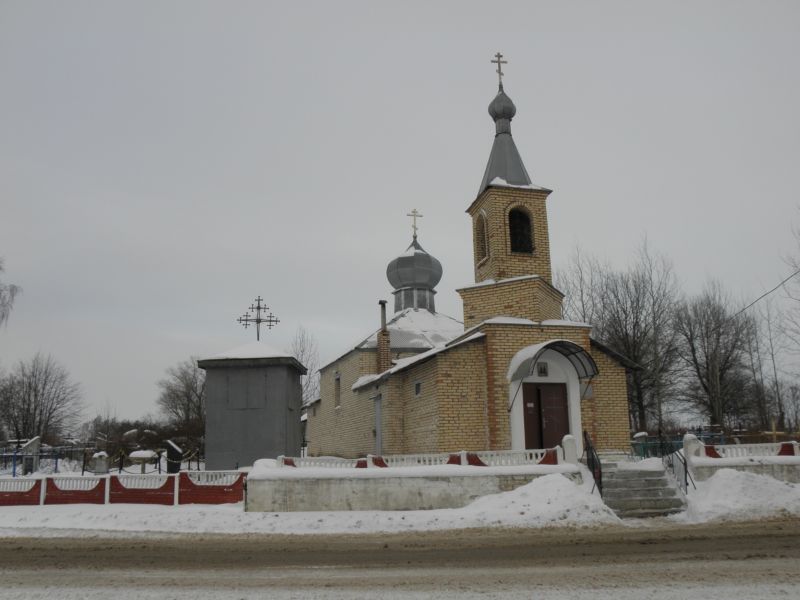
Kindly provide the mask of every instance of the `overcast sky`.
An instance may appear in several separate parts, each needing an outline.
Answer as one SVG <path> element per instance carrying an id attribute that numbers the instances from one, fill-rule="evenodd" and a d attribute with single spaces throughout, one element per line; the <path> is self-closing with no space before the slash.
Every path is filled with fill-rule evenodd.
<path id="1" fill-rule="evenodd" d="M 384 267 L 411 242 L 409 210 L 421 210 L 420 241 L 445 267 L 436 300 L 439 311 L 460 318 L 463 310 L 455 288 L 473 281 L 470 223 L 465 211 L 478 190 L 495 131 L 486 109 L 498 86 L 491 55 L 500 50 L 507 58 L 505 89 L 518 108 L 511 130 L 533 182 L 555 190 L 548 201 L 553 263 L 563 266 L 576 244 L 622 268 L 645 234 L 653 248 L 670 257 L 686 291 L 693 294 L 712 275 L 743 301 L 755 297 L 788 274 L 781 257 L 795 248 L 790 228 L 800 225 L 797 186 L 800 162 L 800 3 L 796 2 L 302 2 L 49 2 L 0 0 L 0 256 L 5 258 L 4 280 L 25 288 L 0 336 L 0 368 L 41 351 L 52 354 L 81 383 L 90 417 L 107 408 L 121 418 L 156 412 L 157 382 L 167 367 L 191 355 L 212 355 L 255 338 L 234 321 L 260 293 L 282 323 L 263 337 L 274 347 L 286 348 L 301 323 L 318 339 L 323 363 L 350 348 L 379 324 L 378 298 L 392 299 Z"/>

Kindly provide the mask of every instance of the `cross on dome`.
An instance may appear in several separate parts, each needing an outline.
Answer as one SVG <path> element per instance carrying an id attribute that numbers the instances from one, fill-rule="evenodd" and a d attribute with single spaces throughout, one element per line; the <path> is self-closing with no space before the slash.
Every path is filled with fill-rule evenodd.
<path id="1" fill-rule="evenodd" d="M 418 212 L 416 208 L 406 215 L 407 216 L 412 217 L 412 222 L 413 238 L 416 239 L 417 237 L 417 232 L 418 228 L 417 223 L 417 218 L 421 218 L 424 216 Z"/>
<path id="2" fill-rule="evenodd" d="M 498 74 L 499 82 L 499 86 L 502 90 L 502 78 L 504 74 L 502 71 L 502 65 L 509 62 L 506 60 L 502 60 L 503 56 L 499 51 L 495 56 L 495 60 L 489 61 L 493 64 L 497 64 L 497 68 L 496 73 Z"/>

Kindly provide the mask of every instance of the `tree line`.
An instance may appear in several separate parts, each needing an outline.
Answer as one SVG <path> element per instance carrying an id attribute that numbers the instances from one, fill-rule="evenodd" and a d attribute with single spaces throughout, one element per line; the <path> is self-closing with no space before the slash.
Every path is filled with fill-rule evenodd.
<path id="1" fill-rule="evenodd" d="M 556 287 L 565 293 L 564 318 L 593 324 L 592 336 L 600 342 L 630 359 L 637 366 L 628 371 L 628 398 L 633 431 L 665 432 L 683 429 L 691 422 L 729 430 L 767 431 L 773 429 L 796 432 L 800 427 L 800 374 L 790 368 L 800 349 L 800 282 L 796 276 L 788 280 L 784 292 L 747 307 L 733 300 L 732 294 L 718 281 L 709 279 L 698 294 L 685 294 L 668 258 L 653 251 L 646 240 L 641 243 L 629 265 L 620 269 L 576 249 L 563 270 L 556 275 Z M 800 271 L 800 262 L 788 258 L 787 265 L 795 272 Z"/>

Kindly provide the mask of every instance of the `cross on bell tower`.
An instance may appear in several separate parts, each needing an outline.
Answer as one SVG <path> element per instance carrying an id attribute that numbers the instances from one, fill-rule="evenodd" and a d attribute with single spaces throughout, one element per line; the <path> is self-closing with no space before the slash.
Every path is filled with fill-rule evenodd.
<path id="1" fill-rule="evenodd" d="M 262 305 L 263 300 L 259 295 L 253 304 L 249 307 L 248 311 L 254 311 L 256 316 L 251 316 L 250 312 L 247 312 L 236 320 L 246 328 L 254 324 L 256 327 L 257 337 L 257 341 L 260 341 L 260 328 L 263 323 L 270 329 L 281 321 L 271 313 L 267 314 L 269 307 Z"/>
<path id="2" fill-rule="evenodd" d="M 496 73 L 498 74 L 499 84 L 500 90 L 503 87 L 502 82 L 502 78 L 504 74 L 502 71 L 502 65 L 509 62 L 506 60 L 502 60 L 503 56 L 500 52 L 497 52 L 495 56 L 495 60 L 489 61 L 493 64 L 497 64 L 497 68 Z"/>

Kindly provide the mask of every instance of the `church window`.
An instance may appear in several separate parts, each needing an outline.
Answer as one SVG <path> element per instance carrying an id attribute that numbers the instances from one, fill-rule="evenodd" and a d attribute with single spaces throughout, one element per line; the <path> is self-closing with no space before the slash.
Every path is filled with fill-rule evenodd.
<path id="1" fill-rule="evenodd" d="M 419 396 L 421 393 L 421 386 L 422 386 L 421 382 L 416 382 L 414 385 L 414 390 L 415 396 Z"/>
<path id="2" fill-rule="evenodd" d="M 527 212 L 521 209 L 512 209 L 509 214 L 509 225 L 511 249 L 512 252 L 533 253 L 533 244 L 531 226 L 531 220 Z"/>
<path id="3" fill-rule="evenodd" d="M 487 231 L 485 218 L 483 214 L 479 214 L 476 219 L 475 230 L 475 244 L 477 259 L 480 262 L 488 256 Z"/>
<path id="4" fill-rule="evenodd" d="M 338 373 L 335 376 L 334 395 L 335 403 L 335 408 L 339 408 L 341 404 L 341 379 Z"/>
<path id="5" fill-rule="evenodd" d="M 537 363 L 537 375 L 540 377 L 547 377 L 548 375 L 548 363 L 544 362 L 539 362 L 541 363 Z"/>

